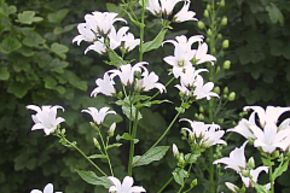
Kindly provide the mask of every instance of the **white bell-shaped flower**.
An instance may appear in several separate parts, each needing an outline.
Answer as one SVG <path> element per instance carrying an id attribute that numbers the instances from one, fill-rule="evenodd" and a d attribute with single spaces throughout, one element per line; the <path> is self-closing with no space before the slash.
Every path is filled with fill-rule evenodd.
<path id="1" fill-rule="evenodd" d="M 89 114 L 90 114 L 93 119 L 94 122 L 98 125 L 102 124 L 104 122 L 105 118 L 108 114 L 117 114 L 115 113 L 117 112 L 113 111 L 108 110 L 111 108 L 107 107 L 104 107 L 99 110 L 97 108 L 93 107 L 87 107 L 89 108 L 81 111 Z"/>
<path id="2" fill-rule="evenodd" d="M 134 182 L 133 178 L 129 176 L 127 176 L 123 179 L 122 184 L 120 180 L 115 177 L 111 176 L 109 177 L 108 177 L 112 184 L 112 185 L 109 189 L 109 193 L 139 193 L 146 192 L 146 191 L 143 187 L 139 186 L 133 186 Z"/>

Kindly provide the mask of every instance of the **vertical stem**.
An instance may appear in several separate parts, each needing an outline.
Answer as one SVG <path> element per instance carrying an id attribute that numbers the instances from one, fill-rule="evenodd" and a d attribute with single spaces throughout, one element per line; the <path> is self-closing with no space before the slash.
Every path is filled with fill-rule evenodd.
<path id="1" fill-rule="evenodd" d="M 164 191 L 162 190 L 166 190 L 165 189 L 173 180 L 173 176 L 172 176 L 169 178 L 170 179 L 166 181 L 166 182 L 160 189 L 157 193 L 161 193 Z"/>
<path id="2" fill-rule="evenodd" d="M 140 38 L 139 53 L 139 61 L 143 61 L 143 53 L 144 55 L 143 51 L 144 37 L 145 21 L 145 0 L 142 0 L 141 17 L 140 32 Z"/>
<path id="3" fill-rule="evenodd" d="M 136 110 L 134 118 L 133 126 L 131 135 L 133 139 L 133 140 L 130 141 L 129 159 L 128 166 L 128 176 L 132 176 L 133 172 L 133 158 L 135 149 L 134 144 L 135 146 L 134 141 L 136 137 L 138 125 L 138 116 L 139 112 L 136 108 Z"/>
<path id="4" fill-rule="evenodd" d="M 269 177 L 271 189 L 270 187 L 270 193 L 274 193 L 275 191 L 274 192 L 274 187 L 273 172 L 273 166 L 271 166 L 273 165 L 269 166 Z"/>

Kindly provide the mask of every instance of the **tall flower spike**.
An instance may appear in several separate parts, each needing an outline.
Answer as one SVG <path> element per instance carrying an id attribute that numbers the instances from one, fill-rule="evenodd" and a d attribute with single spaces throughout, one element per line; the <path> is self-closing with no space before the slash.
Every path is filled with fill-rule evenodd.
<path id="1" fill-rule="evenodd" d="M 31 130 L 37 130 L 42 129 L 46 135 L 48 135 L 54 132 L 57 128 L 59 124 L 65 121 L 65 119 L 61 117 L 57 117 L 57 110 L 60 109 L 64 111 L 64 108 L 60 106 L 41 106 L 41 107 L 34 105 L 28 105 L 26 108 L 30 110 L 32 110 L 36 112 L 36 114 L 31 116 L 35 124 L 34 125 Z"/>
<path id="2" fill-rule="evenodd" d="M 91 94 L 92 97 L 96 97 L 99 93 L 103 94 L 107 96 L 114 96 L 112 95 L 116 93 L 116 91 L 114 87 L 115 83 L 108 74 L 109 73 L 105 73 L 103 79 L 100 78 L 96 80 L 96 82 L 97 88 L 94 89 Z"/>
<path id="3" fill-rule="evenodd" d="M 43 191 L 36 189 L 33 190 L 29 193 L 54 193 L 54 191 L 53 185 L 50 183 L 46 185 Z M 61 192 L 55 192 L 56 193 L 63 193 Z"/>
<path id="4" fill-rule="evenodd" d="M 115 177 L 111 176 L 107 178 L 111 181 L 112 185 L 109 189 L 109 193 L 139 193 L 146 192 L 146 191 L 143 187 L 139 186 L 133 186 L 134 182 L 133 178 L 129 176 L 126 176 L 123 180 L 121 184 L 120 180 Z"/>
<path id="5" fill-rule="evenodd" d="M 109 111 L 110 108 L 108 107 L 104 107 L 99 110 L 97 108 L 93 107 L 88 107 L 88 110 L 83 110 L 81 111 L 89 114 L 90 114 L 93 119 L 94 122 L 98 125 L 102 124 L 104 121 L 105 117 L 109 114 L 116 114 L 116 112 L 114 111 Z"/>

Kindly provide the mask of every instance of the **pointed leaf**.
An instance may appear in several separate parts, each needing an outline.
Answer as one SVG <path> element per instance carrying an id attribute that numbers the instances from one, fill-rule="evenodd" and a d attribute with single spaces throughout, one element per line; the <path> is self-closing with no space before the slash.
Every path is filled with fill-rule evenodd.
<path id="1" fill-rule="evenodd" d="M 167 29 L 162 29 L 164 30 L 161 30 L 158 34 L 152 41 L 146 42 L 143 46 L 143 51 L 142 49 L 143 53 L 144 53 L 157 49 L 161 46 L 167 32 Z"/>
<path id="2" fill-rule="evenodd" d="M 141 166 L 150 164 L 151 163 L 155 161 L 158 161 L 162 159 L 166 154 L 169 149 L 169 146 L 159 146 L 150 149 L 145 153 L 141 156 L 135 156 L 133 159 L 133 167 Z"/>
<path id="3" fill-rule="evenodd" d="M 92 171 L 76 170 L 76 171 L 81 178 L 86 182 L 89 184 L 98 186 L 102 186 L 106 188 L 107 190 L 111 185 L 111 184 L 108 178 L 104 176 L 103 177 L 99 177 Z"/>

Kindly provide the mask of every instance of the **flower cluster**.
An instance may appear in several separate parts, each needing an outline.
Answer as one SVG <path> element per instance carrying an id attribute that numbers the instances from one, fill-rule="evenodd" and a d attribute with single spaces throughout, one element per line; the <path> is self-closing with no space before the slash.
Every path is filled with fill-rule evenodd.
<path id="1" fill-rule="evenodd" d="M 127 23 L 125 19 L 117 17 L 118 15 L 117 13 L 109 12 L 100 12 L 96 11 L 92 13 L 85 15 L 85 23 L 78 24 L 78 30 L 80 34 L 76 36 L 73 40 L 78 46 L 83 40 L 92 44 L 85 49 L 85 53 L 92 50 L 102 55 L 102 54 L 106 53 L 109 49 L 114 50 L 120 48 L 124 52 L 128 52 L 132 50 L 139 45 L 140 41 L 139 39 L 135 39 L 133 33 L 128 32 L 130 27 L 124 26 L 117 30 L 114 25 L 116 22 L 120 22 Z"/>
<path id="2" fill-rule="evenodd" d="M 162 93 L 166 91 L 166 89 L 164 85 L 158 82 L 159 81 L 159 77 L 153 72 L 149 72 L 145 65 L 149 65 L 148 64 L 147 62 L 140 62 L 134 65 L 129 64 L 121 65 L 119 69 L 116 69 L 110 70 L 105 73 L 103 78 L 96 79 L 96 83 L 97 87 L 92 91 L 91 96 L 92 96 L 96 97 L 98 94 L 102 94 L 108 96 L 112 96 L 116 94 L 116 90 L 114 86 L 115 84 L 115 79 L 118 78 L 123 86 L 133 86 L 135 90 L 148 91 L 149 91 L 155 88 L 159 90 L 161 94 Z"/>
<path id="3" fill-rule="evenodd" d="M 191 127 L 191 129 L 187 128 L 182 128 L 182 130 L 186 131 L 188 134 L 188 138 L 189 142 L 196 144 L 202 147 L 208 147 L 213 146 L 218 144 L 222 144 L 226 145 L 225 141 L 221 139 L 226 131 L 221 130 L 219 125 L 215 124 L 206 124 L 202 122 L 194 121 L 189 120 L 184 118 L 179 121 L 185 121 L 189 123 Z"/>
<path id="4" fill-rule="evenodd" d="M 184 3 L 183 7 L 173 16 L 173 21 L 179 23 L 187 21 L 197 21 L 197 19 L 195 17 L 196 13 L 192 11 L 189 11 L 190 3 L 190 1 L 188 0 L 149 0 L 148 3 L 147 10 L 148 10 L 154 15 L 158 16 L 162 16 L 163 18 L 167 18 L 172 15 L 172 14 L 177 3 L 182 2 Z"/>
<path id="5" fill-rule="evenodd" d="M 205 98 L 209 100 L 212 97 L 219 97 L 216 93 L 212 92 L 214 85 L 212 82 L 204 83 L 203 77 L 199 74 L 208 70 L 206 69 L 196 69 L 195 65 L 206 63 L 208 62 L 212 64 L 216 59 L 215 57 L 207 53 L 208 51 L 208 47 L 206 43 L 203 43 L 203 36 L 197 35 L 198 36 L 193 36 L 188 39 L 183 35 L 181 36 L 176 36 L 176 40 L 168 40 L 163 43 L 170 43 L 174 45 L 174 55 L 165 57 L 164 60 L 166 63 L 172 66 L 172 72 L 175 78 L 180 78 L 180 84 L 176 85 L 180 92 L 186 96 L 195 97 L 197 100 Z M 197 49 L 192 48 L 195 43 L 199 44 Z"/>
<path id="6" fill-rule="evenodd" d="M 115 177 L 111 176 L 107 178 L 111 181 L 112 185 L 113 184 L 109 189 L 109 193 L 139 193 L 146 192 L 146 191 L 143 187 L 139 186 L 133 186 L 134 182 L 133 178 L 129 176 L 126 176 L 123 180 L 121 184 L 120 180 Z"/>
<path id="7" fill-rule="evenodd" d="M 272 153 L 276 150 L 279 149 L 283 151 L 288 151 L 290 144 L 290 118 L 288 118 L 283 121 L 278 125 L 278 121 L 281 115 L 286 112 L 290 111 L 290 107 L 278 107 L 268 106 L 265 110 L 261 107 L 257 106 L 248 106 L 244 108 L 245 111 L 249 110 L 253 110 L 248 120 L 243 118 L 236 127 L 227 131 L 238 133 L 247 139 L 254 141 L 254 147 L 261 148 L 264 152 L 268 153 Z"/>

